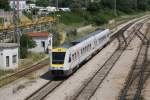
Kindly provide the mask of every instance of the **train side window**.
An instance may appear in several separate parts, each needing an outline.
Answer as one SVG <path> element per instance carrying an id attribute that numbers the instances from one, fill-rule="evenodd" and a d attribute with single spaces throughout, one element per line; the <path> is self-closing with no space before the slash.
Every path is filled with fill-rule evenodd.
<path id="1" fill-rule="evenodd" d="M 74 54 L 72 54 L 72 58 L 74 61 Z"/>
<path id="2" fill-rule="evenodd" d="M 71 61 L 71 55 L 69 55 L 69 64 Z"/>
<path id="3" fill-rule="evenodd" d="M 75 52 L 75 58 L 74 56 L 75 60 L 77 56 Z"/>
<path id="4" fill-rule="evenodd" d="M 78 58 L 80 55 L 79 54 L 79 50 L 77 53 L 78 53 Z"/>
<path id="5" fill-rule="evenodd" d="M 86 53 L 88 50 L 88 46 L 86 46 Z"/>

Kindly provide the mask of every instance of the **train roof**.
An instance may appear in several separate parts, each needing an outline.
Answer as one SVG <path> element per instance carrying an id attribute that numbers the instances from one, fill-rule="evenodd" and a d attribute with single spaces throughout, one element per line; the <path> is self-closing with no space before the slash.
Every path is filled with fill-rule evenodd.
<path id="1" fill-rule="evenodd" d="M 90 37 L 95 35 L 105 30 L 106 29 L 102 29 L 98 30 L 94 32 L 90 33 L 87 35 L 77 39 L 70 42 L 67 42 L 63 44 L 62 45 L 61 47 L 65 48 L 69 48 L 87 39 Z"/>

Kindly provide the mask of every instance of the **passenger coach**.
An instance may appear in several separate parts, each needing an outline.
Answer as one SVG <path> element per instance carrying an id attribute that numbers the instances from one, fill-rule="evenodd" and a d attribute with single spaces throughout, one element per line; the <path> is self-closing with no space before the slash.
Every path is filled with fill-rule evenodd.
<path id="1" fill-rule="evenodd" d="M 110 30 L 108 29 L 102 29 L 104 30 L 99 30 L 95 32 L 91 33 L 88 35 L 80 39 L 78 39 L 62 46 L 58 48 L 53 49 L 52 52 L 52 60 L 51 60 L 49 69 L 54 76 L 67 76 L 74 72 L 79 66 L 81 63 L 89 59 L 94 54 L 99 50 L 105 45 L 109 42 L 109 38 Z"/>

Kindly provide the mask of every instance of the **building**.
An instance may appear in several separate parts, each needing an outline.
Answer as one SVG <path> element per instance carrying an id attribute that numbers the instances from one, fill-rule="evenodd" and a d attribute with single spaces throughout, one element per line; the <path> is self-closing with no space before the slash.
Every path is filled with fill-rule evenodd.
<path id="1" fill-rule="evenodd" d="M 29 49 L 29 51 L 36 52 L 48 52 L 48 46 L 52 47 L 52 34 L 51 34 L 48 32 L 30 32 L 26 34 L 33 39 L 36 43 L 37 46 L 35 48 Z"/>
<path id="2" fill-rule="evenodd" d="M 52 12 L 56 12 L 57 10 L 57 8 L 55 7 L 48 6 L 47 8 L 46 6 L 47 11 Z"/>
<path id="3" fill-rule="evenodd" d="M 18 5 L 19 4 L 18 8 L 19 6 L 19 11 L 22 11 L 26 9 L 27 7 L 26 0 L 20 0 L 19 1 Z M 14 5 L 14 2 L 13 4 L 14 0 L 9 0 L 9 4 L 11 9 L 13 9 Z M 18 0 L 15 0 L 15 5 L 17 5 L 17 2 Z"/>
<path id="4" fill-rule="evenodd" d="M 13 43 L 0 43 L 0 68 L 1 70 L 5 70 L 16 69 L 18 66 L 18 48 L 19 46 L 17 44 Z"/>

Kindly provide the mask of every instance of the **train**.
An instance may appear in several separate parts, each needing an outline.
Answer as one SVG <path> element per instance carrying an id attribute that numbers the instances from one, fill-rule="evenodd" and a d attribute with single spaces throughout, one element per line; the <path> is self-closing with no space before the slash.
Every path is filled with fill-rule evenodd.
<path id="1" fill-rule="evenodd" d="M 78 69 L 82 63 L 86 61 L 90 58 L 100 50 L 107 44 L 109 43 L 110 39 L 110 33 L 111 33 L 109 29 L 101 29 L 94 32 L 90 33 L 84 37 L 78 39 L 70 42 L 61 46 L 57 48 L 52 49 L 52 55 L 50 63 L 49 71 L 50 71 L 52 75 L 57 76 L 68 76 L 70 75 Z"/>

